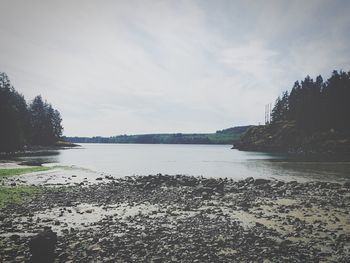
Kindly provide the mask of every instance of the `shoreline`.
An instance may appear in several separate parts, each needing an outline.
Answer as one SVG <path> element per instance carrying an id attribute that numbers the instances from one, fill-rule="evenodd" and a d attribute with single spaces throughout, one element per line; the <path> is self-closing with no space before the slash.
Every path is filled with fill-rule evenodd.
<path id="1" fill-rule="evenodd" d="M 29 259 L 27 244 L 31 237 L 47 226 L 51 227 L 58 235 L 56 258 L 60 262 L 73 261 L 134 262 L 169 262 L 174 261 L 195 262 L 270 261 L 274 262 L 327 261 L 347 262 L 350 258 L 350 223 L 349 218 L 350 208 L 350 183 L 307 182 L 303 183 L 251 178 L 238 181 L 178 175 L 174 176 L 158 175 L 118 178 L 107 176 L 97 180 L 97 184 L 66 187 L 45 187 L 42 192 L 36 193 L 31 201 L 20 204 L 13 204 L 0 209 L 1 223 L 0 257 L 6 262 Z"/>
<path id="2" fill-rule="evenodd" d="M 274 153 L 281 153 L 300 158 L 316 158 L 323 159 L 332 158 L 336 159 L 340 157 L 350 159 L 350 145 L 349 134 L 346 132 L 335 131 L 332 129 L 329 131 L 320 131 L 308 132 L 302 129 L 293 121 L 281 121 L 275 123 L 252 127 L 243 134 L 238 141 L 234 143 L 233 148 L 244 151 L 260 151 Z"/>
<path id="3" fill-rule="evenodd" d="M 12 158 L 17 157 L 21 157 L 40 156 L 45 156 L 56 155 L 58 154 L 57 150 L 78 148 L 82 146 L 77 144 L 66 142 L 58 142 L 54 145 L 50 146 L 31 146 L 27 147 L 24 149 L 13 152 L 0 152 L 0 159 Z"/>

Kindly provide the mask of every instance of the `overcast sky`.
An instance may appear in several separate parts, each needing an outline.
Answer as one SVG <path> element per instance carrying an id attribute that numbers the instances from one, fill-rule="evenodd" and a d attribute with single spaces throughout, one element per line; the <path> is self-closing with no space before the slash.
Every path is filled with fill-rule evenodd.
<path id="1" fill-rule="evenodd" d="M 313 77 L 319 74 L 327 78 L 333 69 L 350 70 L 350 1 L 303 1 L 222 1 L 218 0 L 202 1 L 133 0 L 117 1 L 34 1 L 0 0 L 0 70 L 7 73 L 16 89 L 29 100 L 40 94 L 62 113 L 65 136 L 80 136 L 130 134 L 165 132 L 212 132 L 216 130 L 239 125 L 264 123 L 264 105 L 275 100 L 282 91 L 291 88 L 295 80 L 302 79 L 308 74 Z"/>

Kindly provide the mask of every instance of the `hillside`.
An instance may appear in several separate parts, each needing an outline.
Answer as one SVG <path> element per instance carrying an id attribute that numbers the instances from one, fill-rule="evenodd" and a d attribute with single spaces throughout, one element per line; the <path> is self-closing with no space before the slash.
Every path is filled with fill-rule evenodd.
<path id="1" fill-rule="evenodd" d="M 279 152 L 295 154 L 317 154 L 324 155 L 343 154 L 350 155 L 350 138 L 349 134 L 332 130 L 328 131 L 323 131 L 308 133 L 298 128 L 295 122 L 287 121 L 279 122 L 268 125 L 250 127 L 246 133 L 242 135 L 240 140 L 234 143 L 234 148 L 241 150 L 254 151 L 275 152 Z"/>
<path id="2" fill-rule="evenodd" d="M 241 138 L 241 140 L 235 143 L 235 147 L 242 150 L 267 151 L 274 151 L 304 154 L 312 153 L 321 154 L 350 154 L 350 72 L 339 71 L 333 71 L 331 77 L 325 81 L 318 75 L 315 81 L 309 75 L 304 80 L 295 82 L 291 91 L 285 91 L 282 96 L 277 98 L 275 105 L 271 113 L 271 118 L 266 126 L 251 127 Z"/>
<path id="3" fill-rule="evenodd" d="M 231 144 L 231 145 L 239 140 L 240 136 L 251 126 L 239 126 L 231 128 L 228 129 L 220 130 L 214 133 L 197 133 L 185 134 L 181 133 L 165 134 L 152 134 L 130 135 L 122 135 L 107 137 L 102 137 L 98 136 L 94 137 L 65 137 L 64 139 L 69 142 L 74 143 L 125 143 L 148 144 Z"/>

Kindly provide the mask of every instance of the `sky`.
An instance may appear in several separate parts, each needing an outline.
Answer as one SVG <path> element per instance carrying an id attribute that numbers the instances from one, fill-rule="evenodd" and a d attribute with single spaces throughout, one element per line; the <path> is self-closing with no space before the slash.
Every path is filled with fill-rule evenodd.
<path id="1" fill-rule="evenodd" d="M 333 70 L 350 70 L 350 1 L 330 0 L 287 1 L 213 0 L 138 0 L 100 1 L 82 0 L 68 1 L 0 0 L 1 15 L 0 20 L 0 71 L 7 73 L 14 87 L 30 101 L 39 94 L 60 111 L 63 119 L 64 136 L 110 136 L 122 134 L 189 132 L 210 132 L 234 126 L 264 123 L 265 104 L 274 102 L 283 91 L 290 90 L 296 80 L 302 80 L 307 74 L 314 78 L 320 73 L 326 80 Z"/>

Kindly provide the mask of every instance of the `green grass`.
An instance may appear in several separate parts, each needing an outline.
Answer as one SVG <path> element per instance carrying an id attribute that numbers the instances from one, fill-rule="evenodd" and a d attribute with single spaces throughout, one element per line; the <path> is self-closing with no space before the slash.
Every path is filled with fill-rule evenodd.
<path id="1" fill-rule="evenodd" d="M 12 176 L 19 175 L 27 173 L 35 172 L 46 171 L 52 169 L 52 167 L 45 167 L 37 166 L 39 167 L 34 167 L 16 168 L 1 168 L 0 171 L 0 177 L 7 177 Z"/>
<path id="2" fill-rule="evenodd" d="M 15 187 L 0 187 L 0 208 L 13 203 L 22 203 L 29 200 L 34 194 L 39 192 L 41 191 L 40 187 L 30 186 L 17 186 Z"/>

